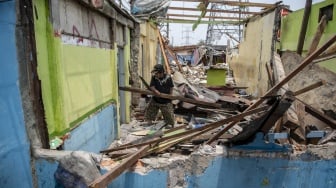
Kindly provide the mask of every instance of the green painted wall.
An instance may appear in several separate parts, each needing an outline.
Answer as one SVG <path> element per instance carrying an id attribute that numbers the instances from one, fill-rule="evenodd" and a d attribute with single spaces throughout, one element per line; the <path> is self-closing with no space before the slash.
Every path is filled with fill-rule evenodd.
<path id="1" fill-rule="evenodd" d="M 77 125 L 81 120 L 87 117 L 105 104 L 117 99 L 118 92 L 116 62 L 116 50 L 94 48 L 63 44 L 60 38 L 54 36 L 52 26 L 48 18 L 49 14 L 47 1 L 34 0 L 35 10 L 35 25 L 38 67 L 38 75 L 41 80 L 42 94 L 49 134 L 52 136 L 62 134 L 67 131 L 72 127 Z M 126 56 L 129 57 L 129 49 Z"/>
<path id="2" fill-rule="evenodd" d="M 59 62 L 62 68 L 61 72 L 62 85 L 59 87 L 62 91 L 63 101 L 64 101 L 63 106 L 65 114 L 65 123 L 68 124 L 76 120 L 88 112 L 89 110 L 94 109 L 98 106 L 108 101 L 113 98 L 113 88 L 117 87 L 117 82 L 111 82 L 116 77 L 113 64 L 111 62 L 115 54 L 113 50 L 84 47 L 71 45 L 62 45 L 62 61 Z"/>
<path id="3" fill-rule="evenodd" d="M 320 46 L 329 39 L 336 33 L 336 4 L 335 0 L 325 0 L 325 1 L 315 4 L 312 7 L 308 25 L 307 30 L 306 36 L 303 49 L 303 53 L 306 53 L 309 48 L 315 34 L 318 25 L 320 8 L 326 7 L 326 6 L 334 4 L 333 11 L 333 20 L 329 21 L 328 22 L 320 42 L 319 45 Z M 299 38 L 299 35 L 301 27 L 304 9 L 299 10 L 291 13 L 282 19 L 281 30 L 281 37 L 280 48 L 282 52 L 287 50 L 292 51 L 296 51 Z M 335 72 L 336 72 L 336 60 L 329 60 L 319 64 Z"/>

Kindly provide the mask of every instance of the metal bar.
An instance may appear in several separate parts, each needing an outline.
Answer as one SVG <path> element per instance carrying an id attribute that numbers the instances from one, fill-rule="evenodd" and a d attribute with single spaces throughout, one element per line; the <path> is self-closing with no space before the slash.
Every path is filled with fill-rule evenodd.
<path id="1" fill-rule="evenodd" d="M 182 14 L 167 14 L 167 16 L 165 16 L 169 19 L 171 16 L 178 17 L 186 17 L 193 18 L 197 18 L 200 16 L 198 15 Z M 232 17 L 216 16 L 205 16 L 202 18 L 216 18 L 221 19 L 236 20 L 240 20 L 240 18 L 236 17 Z"/>
<path id="2" fill-rule="evenodd" d="M 274 6 L 274 4 L 261 3 L 249 2 L 243 2 L 231 1 L 215 0 L 208 0 L 209 3 L 215 3 L 227 5 L 232 6 L 242 6 L 259 7 L 264 7 L 266 8 Z M 204 0 L 172 0 L 175 1 L 192 2 L 204 2 Z"/>
<path id="3" fill-rule="evenodd" d="M 209 9 L 204 10 L 207 12 L 212 12 L 227 13 L 234 13 L 249 14 L 257 14 L 260 12 L 249 12 L 243 11 L 243 12 L 228 10 L 219 10 Z M 191 8 L 175 7 L 169 7 L 168 10 L 176 10 L 191 11 L 203 11 L 197 8 Z"/>
<path id="4" fill-rule="evenodd" d="M 199 20 L 201 21 L 197 24 L 226 24 L 237 25 L 244 24 L 245 22 L 245 20 L 241 21 L 222 20 L 209 21 Z M 174 19 L 176 18 L 170 19 L 171 18 L 167 19 L 167 18 L 160 21 L 163 23 L 179 23 L 192 24 L 196 22 L 198 22 L 198 20 L 179 19 Z"/>

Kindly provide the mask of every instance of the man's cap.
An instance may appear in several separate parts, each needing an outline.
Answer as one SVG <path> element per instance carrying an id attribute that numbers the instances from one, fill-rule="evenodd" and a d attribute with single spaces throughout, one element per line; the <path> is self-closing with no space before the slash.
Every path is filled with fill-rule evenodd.
<path id="1" fill-rule="evenodd" d="M 164 68 L 162 64 L 157 64 L 154 66 L 154 70 L 153 68 L 152 73 L 157 73 L 155 72 L 159 73 L 163 73 L 164 72 Z"/>

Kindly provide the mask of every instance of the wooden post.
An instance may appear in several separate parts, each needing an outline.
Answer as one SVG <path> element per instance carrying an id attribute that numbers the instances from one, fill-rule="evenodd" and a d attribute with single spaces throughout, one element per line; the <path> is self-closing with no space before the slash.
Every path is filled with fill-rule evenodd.
<path id="1" fill-rule="evenodd" d="M 313 53 L 304 59 L 302 63 L 282 80 L 277 84 L 270 89 L 266 94 L 249 107 L 245 110 L 249 110 L 254 108 L 258 106 L 265 100 L 266 96 L 268 96 L 276 92 L 285 84 L 290 80 L 303 69 L 308 65 L 317 57 L 332 45 L 336 40 L 336 35 L 335 35 L 322 46 Z M 234 126 L 239 120 L 238 121 L 230 123 L 227 127 L 220 131 L 205 143 L 209 144 L 213 142 L 213 141 L 217 139 L 223 134 L 230 128 Z"/>
<path id="2" fill-rule="evenodd" d="M 308 55 L 309 55 L 314 51 L 315 51 L 319 43 L 325 28 L 327 23 L 326 16 L 324 15 L 321 19 L 318 26 L 312 42 L 307 54 Z"/>
<path id="3" fill-rule="evenodd" d="M 312 0 L 306 0 L 306 3 L 303 17 L 299 39 L 297 48 L 297 52 L 300 56 L 302 53 L 302 51 L 306 34 L 307 27 L 311 10 Z"/>

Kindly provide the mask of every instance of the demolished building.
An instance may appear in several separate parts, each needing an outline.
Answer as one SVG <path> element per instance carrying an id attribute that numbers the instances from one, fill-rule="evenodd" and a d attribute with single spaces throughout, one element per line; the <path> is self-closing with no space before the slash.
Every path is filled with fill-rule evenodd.
<path id="1" fill-rule="evenodd" d="M 335 146 L 332 138 L 326 141 L 326 135 L 333 132 L 335 123 L 332 115 L 335 107 L 332 103 L 334 73 L 332 67 L 333 48 L 327 48 L 335 42 L 333 20 L 329 20 L 319 45 L 309 52 L 310 43 L 313 39 L 316 24 L 309 25 L 305 45 L 302 56 L 285 51 L 295 51 L 291 39 L 297 39 L 296 33 L 285 27 L 298 18 L 303 16 L 304 9 L 282 17 L 283 6 L 276 6 L 246 21 L 244 40 L 239 45 L 238 54 L 232 49 L 227 49 L 226 60 L 233 72 L 236 87 L 243 86 L 254 100 L 245 100 L 243 107 L 235 109 L 235 113 L 202 126 L 184 129 L 183 125 L 177 127 L 181 132 L 168 135 L 169 130 L 159 137 L 152 136 L 149 141 L 123 142 L 122 138 L 141 126 L 132 124 L 130 105 L 138 105 L 139 95 L 130 94 L 122 89 L 146 88 L 137 75 L 148 81 L 151 66 L 163 60 L 167 68 L 172 67 L 172 75 L 184 74 L 180 67 L 172 65 L 165 56 L 169 54 L 164 40 L 153 24 L 137 20 L 112 1 L 13 1 L 0 2 L 0 12 L 8 21 L 1 21 L 1 51 L 4 58 L 2 73 L 1 98 L 3 109 L 1 120 L 4 126 L 2 148 L 0 184 L 4 187 L 106 187 L 294 187 L 335 187 Z M 198 107 L 204 107 L 212 114 L 219 114 L 221 109 L 229 104 L 216 101 L 199 100 L 203 94 L 197 85 L 183 81 L 193 91 L 197 90 L 198 95 L 174 96 L 188 112 Z M 332 7 L 334 1 L 326 1 L 312 6 L 310 21 L 314 24 L 320 19 L 317 13 Z M 139 147 L 118 157 L 106 156 L 98 153 L 109 153 L 111 149 L 126 149 Z M 190 144 L 187 140 L 211 131 L 202 142 Z M 193 148 L 187 155 L 176 154 L 175 150 L 183 148 Z M 233 104 L 235 96 L 229 95 L 220 100 Z M 237 122 L 249 115 L 257 113 L 259 117 L 250 117 L 237 126 Z M 323 58 L 327 57 L 328 61 L 316 62 L 324 51 Z M 140 89 L 144 94 L 153 95 L 150 90 Z M 235 131 L 229 130 L 235 126 Z M 261 104 L 266 106 L 257 108 Z M 18 182 L 17 175 L 21 176 Z"/>

